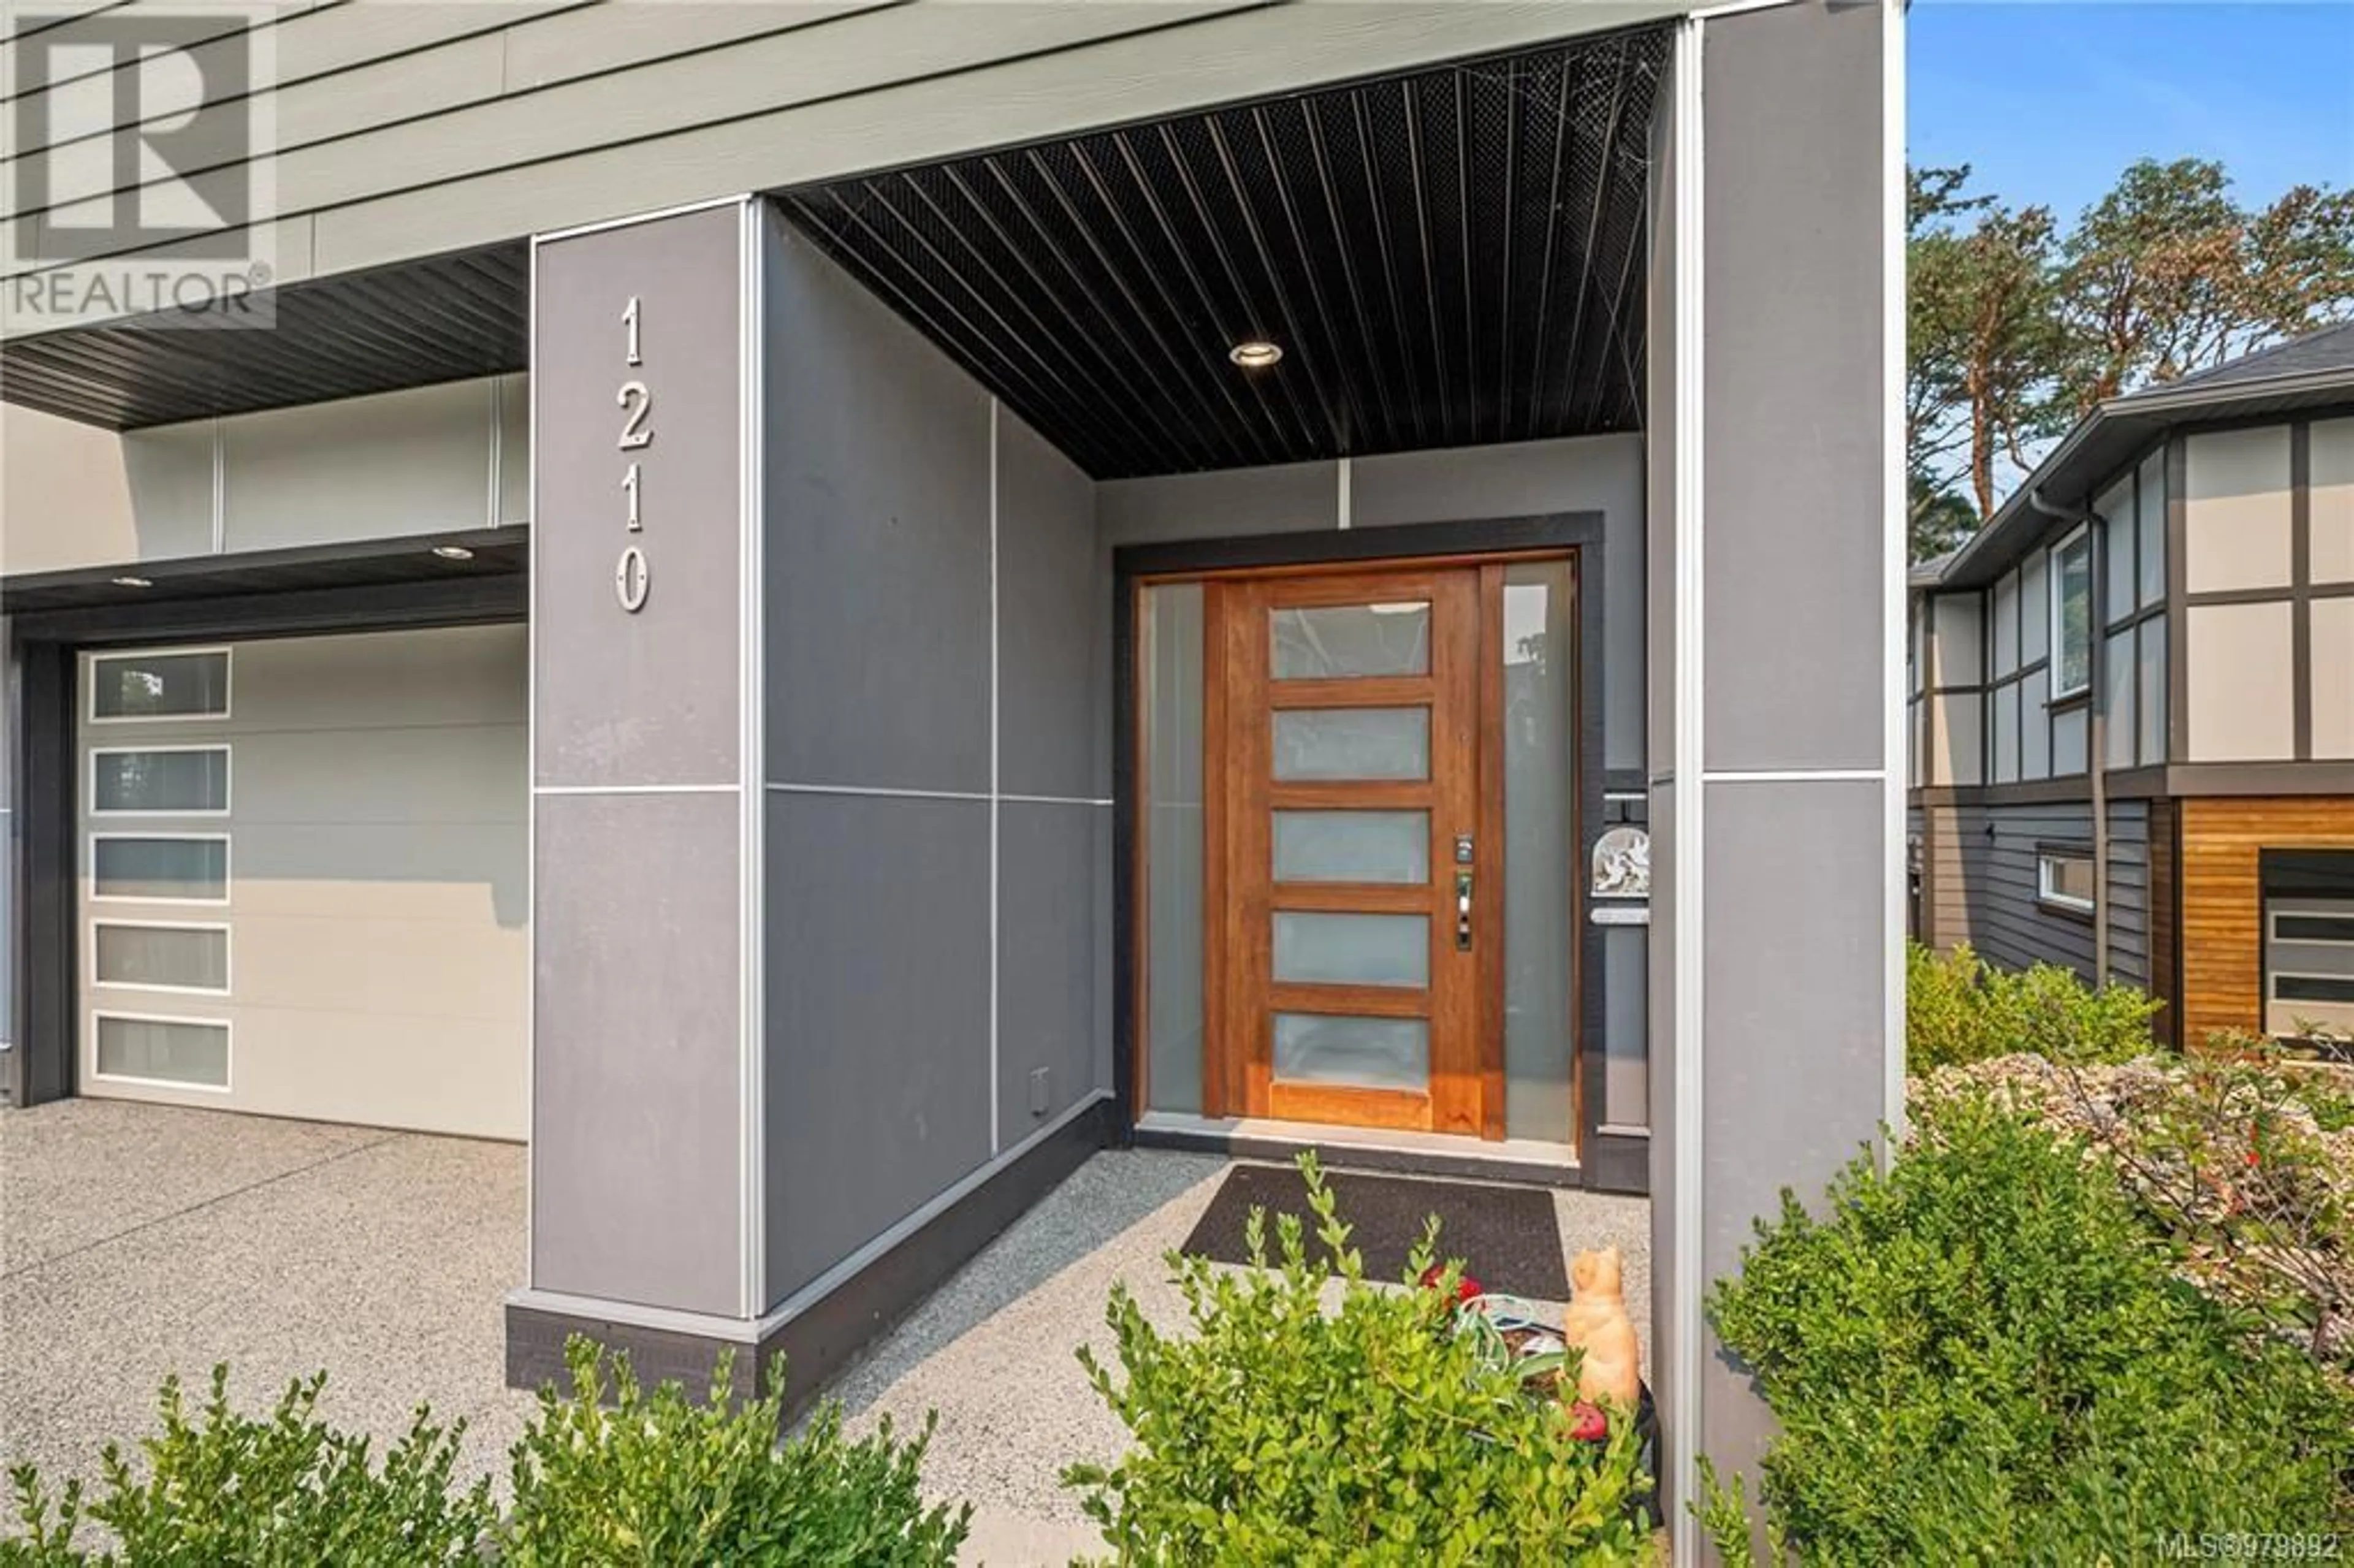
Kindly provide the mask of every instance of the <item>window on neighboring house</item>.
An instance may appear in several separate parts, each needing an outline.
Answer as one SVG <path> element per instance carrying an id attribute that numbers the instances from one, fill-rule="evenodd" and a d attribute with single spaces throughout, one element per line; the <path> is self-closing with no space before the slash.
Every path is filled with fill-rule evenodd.
<path id="1" fill-rule="evenodd" d="M 2093 609 L 2092 545 L 2090 532 L 2082 525 L 2054 548 L 2050 581 L 2052 655 L 2053 667 L 2052 698 L 2057 701 L 2089 690 L 2092 666 Z"/>
<path id="2" fill-rule="evenodd" d="M 2062 909 L 2089 914 L 2095 906 L 2095 873 L 2093 856 L 2088 850 L 2062 849 L 2042 849 L 2038 854 L 2038 895 L 2041 902 Z"/>

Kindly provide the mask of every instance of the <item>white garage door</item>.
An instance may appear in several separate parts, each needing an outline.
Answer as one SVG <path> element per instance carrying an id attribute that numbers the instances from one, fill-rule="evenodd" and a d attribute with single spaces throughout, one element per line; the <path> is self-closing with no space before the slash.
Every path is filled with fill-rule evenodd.
<path id="1" fill-rule="evenodd" d="M 82 1091 L 285 1116 L 500 1138 L 525 1137 L 527 948 L 527 673 L 525 628 L 502 625 L 87 654 L 82 661 Z"/>

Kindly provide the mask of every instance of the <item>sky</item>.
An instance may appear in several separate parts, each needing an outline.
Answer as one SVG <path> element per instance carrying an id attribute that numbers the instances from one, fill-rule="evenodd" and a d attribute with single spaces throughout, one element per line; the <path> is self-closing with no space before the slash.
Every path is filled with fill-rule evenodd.
<path id="1" fill-rule="evenodd" d="M 1972 164 L 1974 188 L 2017 205 L 2049 203 L 2064 228 L 2137 157 L 2221 159 L 2245 203 L 2264 200 L 2300 182 L 2354 187 L 2354 0 L 2312 0 L 2304 4 L 2168 3 L 2165 0 L 1916 0 L 1909 13 L 1909 155 L 1915 165 Z"/>

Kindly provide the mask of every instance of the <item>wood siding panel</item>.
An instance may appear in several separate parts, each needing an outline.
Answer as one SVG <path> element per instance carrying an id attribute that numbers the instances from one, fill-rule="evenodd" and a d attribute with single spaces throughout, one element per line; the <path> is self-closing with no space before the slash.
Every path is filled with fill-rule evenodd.
<path id="1" fill-rule="evenodd" d="M 2354 798 L 2307 796 L 2184 800 L 2177 803 L 2180 817 L 2180 892 L 2184 1044 L 2196 1045 L 2218 1030 L 2255 1030 L 2262 1021 L 2260 851 L 2266 848 L 2354 848 Z"/>

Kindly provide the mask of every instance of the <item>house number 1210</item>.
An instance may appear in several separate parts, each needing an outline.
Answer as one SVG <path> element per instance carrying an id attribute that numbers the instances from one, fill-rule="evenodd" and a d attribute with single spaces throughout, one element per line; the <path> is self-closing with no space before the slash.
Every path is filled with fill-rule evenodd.
<path id="1" fill-rule="evenodd" d="M 625 502 L 625 531 L 630 535 L 613 568 L 616 598 L 626 613 L 642 611 L 650 591 L 651 573 L 646 555 L 634 537 L 643 531 L 642 463 L 632 459 L 620 481 Z M 654 433 L 651 424 L 652 396 L 645 381 L 632 376 L 619 387 L 616 400 L 624 416 L 617 447 L 625 453 L 651 447 Z M 621 314 L 625 335 L 625 366 L 633 369 L 642 365 L 642 308 L 639 297 L 631 296 Z"/>

